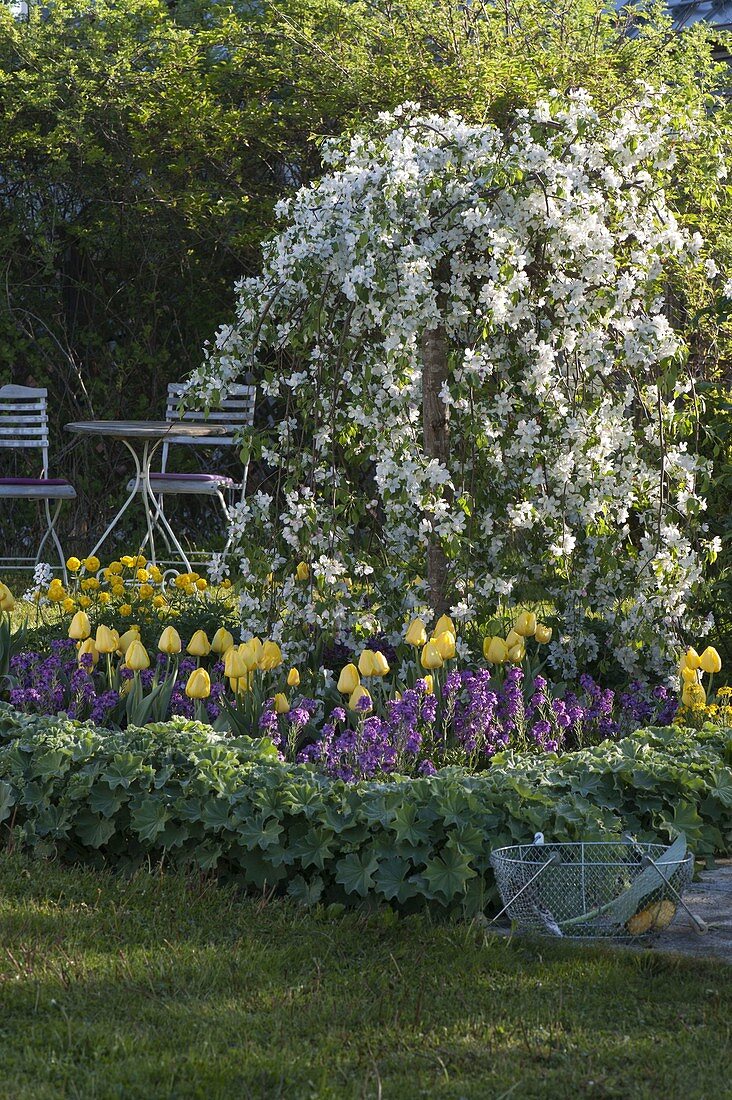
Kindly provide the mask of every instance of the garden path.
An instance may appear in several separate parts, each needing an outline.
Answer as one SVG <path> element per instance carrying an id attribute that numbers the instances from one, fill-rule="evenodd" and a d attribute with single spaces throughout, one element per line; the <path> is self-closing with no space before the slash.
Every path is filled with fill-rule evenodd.
<path id="1" fill-rule="evenodd" d="M 684 900 L 692 912 L 704 920 L 709 930 L 704 936 L 696 933 L 687 914 L 680 907 L 669 928 L 653 942 L 651 949 L 668 953 L 675 953 L 702 958 L 717 958 L 732 964 L 732 860 L 719 860 L 714 870 L 702 872 L 699 881 L 694 881 L 684 893 Z"/>

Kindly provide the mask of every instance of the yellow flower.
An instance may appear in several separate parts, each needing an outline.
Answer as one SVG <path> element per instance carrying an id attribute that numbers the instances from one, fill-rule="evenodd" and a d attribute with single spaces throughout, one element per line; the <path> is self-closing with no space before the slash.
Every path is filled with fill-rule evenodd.
<path id="1" fill-rule="evenodd" d="M 456 653 L 456 639 L 453 632 L 446 630 L 432 638 L 443 660 L 449 660 L 455 657 Z"/>
<path id="2" fill-rule="evenodd" d="M 684 656 L 686 667 L 694 669 L 698 669 L 700 666 L 700 658 L 698 653 L 693 647 L 689 647 Z"/>
<path id="3" fill-rule="evenodd" d="M 499 637 L 495 636 L 484 639 L 483 648 L 484 655 L 487 661 L 491 663 L 504 663 L 508 658 L 508 649 L 504 640 Z"/>
<path id="4" fill-rule="evenodd" d="M 300 676 L 299 672 L 297 668 L 291 668 L 288 673 L 287 680 L 288 686 L 293 687 L 298 687 L 300 683 Z"/>
<path id="5" fill-rule="evenodd" d="M 130 670 L 137 671 L 143 670 L 150 667 L 150 659 L 147 651 L 140 640 L 136 638 L 128 645 L 125 655 L 125 663 Z"/>
<path id="6" fill-rule="evenodd" d="M 230 579 L 229 578 L 225 578 L 221 585 L 222 589 L 228 590 L 232 587 L 232 583 Z"/>
<path id="7" fill-rule="evenodd" d="M 232 676 L 229 680 L 232 691 L 236 694 L 245 694 L 251 689 L 251 674 L 246 671 L 237 678 Z"/>
<path id="8" fill-rule="evenodd" d="M 421 652 L 420 660 L 422 667 L 428 670 L 433 670 L 442 667 L 443 663 L 443 659 L 437 646 L 434 642 L 431 641 L 426 643 Z"/>
<path id="9" fill-rule="evenodd" d="M 96 648 L 100 654 L 114 653 L 116 650 L 119 638 L 115 639 L 113 631 L 101 623 L 97 628 L 95 640 Z"/>
<path id="10" fill-rule="evenodd" d="M 698 675 L 696 670 L 685 666 L 681 670 L 681 676 L 684 684 L 698 683 Z"/>
<path id="11" fill-rule="evenodd" d="M 211 649 L 215 654 L 224 655 L 234 644 L 233 636 L 229 631 L 220 626 L 214 635 L 211 644 Z"/>
<path id="12" fill-rule="evenodd" d="M 89 637 L 91 633 L 91 625 L 88 617 L 84 611 L 78 611 L 73 617 L 69 626 L 68 633 L 69 638 L 79 641 L 83 641 Z"/>
<path id="13" fill-rule="evenodd" d="M 427 636 L 425 623 L 419 618 L 415 618 L 409 625 L 406 634 L 405 639 L 408 644 L 416 648 L 420 648 L 427 642 Z"/>
<path id="14" fill-rule="evenodd" d="M 204 578 L 198 578 L 195 583 L 197 590 L 202 591 L 206 590 L 208 586 L 208 581 Z"/>
<path id="15" fill-rule="evenodd" d="M 98 557 L 92 555 L 82 560 L 82 563 L 85 569 L 89 573 L 96 573 L 100 568 L 101 563 Z"/>
<path id="16" fill-rule="evenodd" d="M 375 668 L 375 655 L 373 650 L 369 649 L 364 649 L 360 655 L 358 663 L 358 670 L 361 676 L 368 677 L 376 675 Z"/>
<path id="17" fill-rule="evenodd" d="M 359 683 L 350 696 L 349 701 L 349 709 L 353 711 L 358 710 L 363 713 L 368 713 L 372 708 L 372 701 L 369 691 Z M 362 698 L 368 700 L 368 707 L 363 710 L 357 705 Z"/>
<path id="18" fill-rule="evenodd" d="M 164 607 L 166 602 L 164 596 L 158 594 L 153 597 L 152 603 L 155 608 L 160 609 Z"/>
<path id="19" fill-rule="evenodd" d="M 514 664 L 519 664 L 524 660 L 526 653 L 525 645 L 522 643 L 518 643 L 508 649 L 508 660 Z"/>
<path id="20" fill-rule="evenodd" d="M 81 581 L 81 588 L 86 591 L 93 591 L 100 588 L 100 580 L 95 576 L 88 576 Z"/>
<path id="21" fill-rule="evenodd" d="M 514 628 L 508 634 L 505 639 L 507 648 L 509 649 L 518 644 L 523 643 L 524 640 L 522 635 L 518 633 Z"/>
<path id="22" fill-rule="evenodd" d="M 432 635 L 433 639 L 440 634 L 446 631 L 448 631 L 454 635 L 456 635 L 456 630 L 453 622 L 449 616 L 443 614 L 438 620 L 433 630 Z"/>
<path id="23" fill-rule="evenodd" d="M 174 582 L 175 586 L 182 590 L 185 589 L 186 585 L 190 583 L 188 574 L 180 574 L 175 577 Z"/>
<path id="24" fill-rule="evenodd" d="M 686 683 L 683 688 L 682 693 L 682 701 L 684 705 L 690 707 L 704 705 L 706 702 L 706 692 L 700 683 Z"/>
<path id="25" fill-rule="evenodd" d="M 190 582 L 185 585 L 184 590 L 186 595 L 191 596 L 195 595 L 197 590 L 194 582 Z"/>
<path id="26" fill-rule="evenodd" d="M 15 600 L 9 588 L 4 583 L 0 582 L 0 610 L 9 612 L 12 611 L 15 606 Z"/>
<path id="27" fill-rule="evenodd" d="M 205 631 L 199 629 L 194 633 L 189 642 L 187 647 L 187 651 L 191 656 L 202 657 L 206 656 L 211 652 L 211 647 Z"/>
<path id="28" fill-rule="evenodd" d="M 265 671 L 271 671 L 279 667 L 282 663 L 282 654 L 279 645 L 272 641 L 265 641 L 259 654 L 257 663 L 260 670 Z"/>
<path id="29" fill-rule="evenodd" d="M 132 626 L 120 636 L 117 647 L 117 652 L 124 657 L 128 648 L 129 648 L 133 641 L 139 640 L 140 636 L 140 630 L 138 626 Z"/>
<path id="30" fill-rule="evenodd" d="M 202 668 L 196 668 L 190 675 L 185 687 L 185 693 L 189 698 L 196 699 L 204 699 L 209 697 L 211 689 L 210 677 L 207 671 Z"/>
<path id="31" fill-rule="evenodd" d="M 703 671 L 713 675 L 721 671 L 722 664 L 720 656 L 718 652 L 714 647 L 708 646 L 703 652 L 700 657 L 700 666 Z"/>
<path id="32" fill-rule="evenodd" d="M 78 602 L 81 608 L 90 608 L 92 601 L 89 596 L 85 595 L 81 595 L 78 600 Z"/>
<path id="33" fill-rule="evenodd" d="M 99 660 L 99 653 L 92 638 L 88 637 L 79 644 L 78 651 L 78 661 L 81 666 L 81 658 L 87 655 L 91 655 L 93 665 L 97 664 Z"/>
<path id="34" fill-rule="evenodd" d="M 174 628 L 169 626 L 164 629 L 159 638 L 158 647 L 160 651 L 169 654 L 175 654 L 180 652 L 182 647 L 180 636 Z"/>
<path id="35" fill-rule="evenodd" d="M 135 558 L 128 555 L 121 556 L 120 563 L 127 568 L 132 568 L 135 564 Z"/>
<path id="36" fill-rule="evenodd" d="M 71 613 L 74 609 L 76 605 L 74 599 L 68 596 L 63 602 L 62 606 L 64 611 L 67 613 Z"/>
<path id="37" fill-rule="evenodd" d="M 73 556 L 68 558 L 66 562 L 66 566 L 69 571 L 74 573 L 80 571 L 82 562 L 76 557 Z"/>
<path id="38" fill-rule="evenodd" d="M 240 645 L 239 647 L 233 646 L 226 652 L 225 659 L 225 673 L 228 677 L 236 679 L 246 676 L 249 670 L 247 662 L 247 655 L 245 651 L 245 647 Z"/>
<path id="39" fill-rule="evenodd" d="M 111 585 L 111 592 L 113 596 L 117 598 L 124 597 L 125 593 L 125 588 L 124 584 L 118 583 L 116 582 Z"/>
<path id="40" fill-rule="evenodd" d="M 66 597 L 66 593 L 62 586 L 58 585 L 52 583 L 49 587 L 47 595 L 50 602 L 62 602 Z"/>
<path id="41" fill-rule="evenodd" d="M 138 581 L 142 583 L 146 582 L 150 579 L 150 575 L 147 569 L 143 568 L 139 568 L 136 572 L 136 576 Z"/>
<path id="42" fill-rule="evenodd" d="M 337 684 L 337 690 L 343 694 L 351 695 L 360 684 L 360 678 L 358 670 L 353 663 L 348 663 L 341 671 Z"/>
<path id="43" fill-rule="evenodd" d="M 163 578 L 163 574 L 157 565 L 150 565 L 148 568 L 149 577 L 156 583 L 161 583 Z"/>
<path id="44" fill-rule="evenodd" d="M 276 693 L 273 698 L 276 713 L 281 714 L 288 713 L 290 709 L 289 703 L 287 697 L 284 693 Z"/>
<path id="45" fill-rule="evenodd" d="M 553 629 L 545 624 L 537 623 L 535 634 L 535 639 L 538 644 L 547 644 L 551 641 Z"/>
<path id="46" fill-rule="evenodd" d="M 132 613 L 132 606 L 128 603 L 124 603 L 119 608 L 119 614 L 123 617 L 129 617 Z"/>
<path id="47" fill-rule="evenodd" d="M 534 636 L 537 625 L 537 619 L 535 613 L 522 612 L 518 617 L 514 626 L 514 630 L 523 637 L 529 637 Z"/>
<path id="48" fill-rule="evenodd" d="M 310 574 L 310 567 L 306 562 L 302 561 L 298 563 L 296 570 L 296 578 L 300 581 L 308 581 Z"/>
<path id="49" fill-rule="evenodd" d="M 137 557 L 133 559 L 132 564 L 133 566 L 142 567 L 146 566 L 148 560 L 142 555 L 137 555 Z"/>
<path id="50" fill-rule="evenodd" d="M 425 688 L 426 694 L 430 695 L 434 693 L 434 679 L 431 674 L 427 674 L 423 677 L 425 684 Z"/>
<path id="51" fill-rule="evenodd" d="M 123 571 L 122 561 L 113 561 L 108 565 L 106 572 L 111 576 L 119 576 Z"/>
<path id="52" fill-rule="evenodd" d="M 100 591 L 97 598 L 100 604 L 105 605 L 109 604 L 112 598 L 110 593 L 106 591 Z"/>

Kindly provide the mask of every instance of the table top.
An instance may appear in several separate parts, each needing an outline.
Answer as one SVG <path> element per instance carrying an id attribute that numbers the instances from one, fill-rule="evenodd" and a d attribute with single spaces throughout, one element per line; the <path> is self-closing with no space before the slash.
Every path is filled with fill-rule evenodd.
<path id="1" fill-rule="evenodd" d="M 168 435 L 185 436 L 192 438 L 203 438 L 227 435 L 231 430 L 230 426 L 214 423 L 201 423 L 189 421 L 140 421 L 92 420 L 67 423 L 65 429 L 78 434 L 85 434 L 122 439 L 161 440 Z"/>

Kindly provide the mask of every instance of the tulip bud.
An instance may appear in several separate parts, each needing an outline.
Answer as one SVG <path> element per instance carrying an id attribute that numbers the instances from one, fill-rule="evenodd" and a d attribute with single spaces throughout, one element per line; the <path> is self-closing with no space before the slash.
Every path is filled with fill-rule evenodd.
<path id="1" fill-rule="evenodd" d="M 343 694 L 351 695 L 360 684 L 360 678 L 359 673 L 356 667 L 353 663 L 348 663 L 341 671 L 337 684 L 337 690 Z"/>
<path id="2" fill-rule="evenodd" d="M 191 656 L 202 657 L 206 656 L 211 652 L 211 647 L 205 631 L 199 629 L 194 633 L 189 642 L 187 647 L 187 651 Z"/>
<path id="3" fill-rule="evenodd" d="M 442 614 L 433 628 L 432 637 L 433 639 L 440 634 L 446 631 L 448 631 L 454 635 L 456 635 L 456 630 L 452 620 L 449 616 Z"/>
<path id="4" fill-rule="evenodd" d="M 257 637 L 255 637 L 241 644 L 239 648 L 246 662 L 248 671 L 252 671 L 258 667 L 259 659 L 262 653 L 263 647 L 261 640 Z"/>
<path id="5" fill-rule="evenodd" d="M 685 657 L 686 666 L 690 668 L 697 669 L 700 667 L 700 658 L 697 652 L 693 647 L 689 647 L 686 652 Z"/>
<path id="6" fill-rule="evenodd" d="M 684 705 L 688 707 L 699 706 L 703 706 L 706 702 L 706 693 L 701 684 L 686 683 L 682 692 L 682 701 Z"/>
<path id="7" fill-rule="evenodd" d="M 455 657 L 456 653 L 456 639 L 454 634 L 450 630 L 445 630 L 438 635 L 434 636 L 433 641 L 437 648 L 443 660 L 449 660 Z"/>
<path id="8" fill-rule="evenodd" d="M 380 651 L 377 650 L 372 653 L 372 666 L 373 670 L 371 675 L 378 677 L 386 676 L 390 671 L 390 667 L 386 658 Z"/>
<path id="9" fill-rule="evenodd" d="M 91 625 L 87 614 L 83 611 L 78 611 L 73 617 L 69 626 L 68 634 L 69 638 L 79 641 L 87 639 L 91 633 Z"/>
<path id="10" fill-rule="evenodd" d="M 140 634 L 139 627 L 135 626 L 131 626 L 126 632 L 122 634 L 118 641 L 117 652 L 124 657 L 132 642 L 140 639 Z"/>
<path id="11" fill-rule="evenodd" d="M 11 612 L 15 606 L 15 600 L 9 588 L 5 584 L 0 584 L 0 611 Z"/>
<path id="12" fill-rule="evenodd" d="M 227 652 L 225 656 L 225 674 L 230 677 L 237 679 L 246 675 L 249 671 L 249 667 L 247 659 L 248 655 L 244 644 L 237 647 L 231 647 Z"/>
<path id="13" fill-rule="evenodd" d="M 443 663 L 443 659 L 437 646 L 434 642 L 431 641 L 426 643 L 422 650 L 420 660 L 422 667 L 428 670 L 433 670 L 442 667 Z"/>
<path id="14" fill-rule="evenodd" d="M 271 671 L 279 667 L 282 663 L 282 655 L 281 650 L 278 644 L 269 640 L 264 642 L 258 658 L 258 666 L 261 671 Z"/>
<path id="15" fill-rule="evenodd" d="M 306 562 L 302 561 L 298 563 L 296 570 L 296 578 L 300 581 L 308 581 L 310 574 L 310 570 L 309 566 Z"/>
<path id="16" fill-rule="evenodd" d="M 431 674 L 427 674 L 423 677 L 425 684 L 425 693 L 430 695 L 434 693 L 434 679 Z"/>
<path id="17" fill-rule="evenodd" d="M 211 687 L 209 674 L 204 668 L 196 668 L 190 675 L 185 687 L 185 693 L 189 698 L 196 699 L 205 699 L 210 695 Z"/>
<path id="18" fill-rule="evenodd" d="M 526 653 L 525 645 L 521 643 L 513 646 L 508 649 L 508 660 L 514 664 L 519 664 L 524 660 Z"/>
<path id="19" fill-rule="evenodd" d="M 79 664 L 81 664 L 81 658 L 86 655 L 91 655 L 93 665 L 97 665 L 99 658 L 99 653 L 96 647 L 93 639 L 90 637 L 81 642 L 78 648 L 78 656 Z"/>
<path id="20" fill-rule="evenodd" d="M 548 644 L 551 640 L 553 631 L 552 628 L 544 624 L 538 623 L 536 627 L 535 636 L 534 634 L 535 639 L 538 644 Z"/>
<path id="21" fill-rule="evenodd" d="M 221 626 L 214 634 L 211 644 L 211 651 L 218 655 L 224 655 L 234 644 L 234 639 L 232 634 Z"/>
<path id="22" fill-rule="evenodd" d="M 376 675 L 375 668 L 375 652 L 369 649 L 364 649 L 359 657 L 358 666 L 358 670 L 361 675 L 365 677 L 370 677 Z"/>
<path id="23" fill-rule="evenodd" d="M 514 630 L 523 637 L 530 637 L 535 634 L 537 623 L 537 619 L 535 613 L 522 612 L 517 619 L 514 625 Z"/>
<path id="24" fill-rule="evenodd" d="M 423 646 L 427 640 L 426 626 L 421 618 L 415 618 L 409 625 L 406 634 L 405 639 L 408 644 L 417 648 Z"/>
<path id="25" fill-rule="evenodd" d="M 483 648 L 484 656 L 489 662 L 499 664 L 505 662 L 508 658 L 508 650 L 505 642 L 501 637 L 494 636 L 484 640 Z"/>
<path id="26" fill-rule="evenodd" d="M 129 646 L 125 654 L 125 663 L 129 669 L 136 671 L 140 671 L 150 667 L 150 658 L 145 648 L 139 639 L 134 639 Z"/>
<path id="27" fill-rule="evenodd" d="M 681 669 L 681 676 L 684 684 L 694 684 L 699 682 L 697 671 L 686 666 Z"/>
<path id="28" fill-rule="evenodd" d="M 287 696 L 283 693 L 276 693 L 274 696 L 274 702 L 275 712 L 279 714 L 289 713 L 290 708 Z"/>
<path id="29" fill-rule="evenodd" d="M 368 713 L 372 708 L 372 700 L 370 694 L 367 689 L 360 684 L 358 684 L 350 696 L 349 701 L 349 709 L 353 711 L 357 710 L 362 713 Z M 357 706 L 362 699 L 368 700 L 368 706 Z"/>
<path id="30" fill-rule="evenodd" d="M 114 632 L 102 624 L 97 627 L 95 641 L 95 645 L 98 652 L 106 654 L 115 652 L 120 637 L 115 638 Z"/>
<path id="31" fill-rule="evenodd" d="M 506 635 L 506 645 L 509 650 L 515 645 L 523 643 L 523 636 L 513 629 Z"/>
<path id="32" fill-rule="evenodd" d="M 714 647 L 709 646 L 703 652 L 700 657 L 700 666 L 703 671 L 712 674 L 718 673 L 721 669 L 722 665 L 720 655 Z"/>
<path id="33" fill-rule="evenodd" d="M 158 647 L 161 652 L 169 654 L 175 654 L 180 652 L 182 647 L 180 636 L 174 627 L 169 626 L 164 629 L 159 638 Z"/>
<path id="34" fill-rule="evenodd" d="M 290 668 L 287 678 L 287 682 L 288 686 L 293 687 L 298 687 L 300 683 L 300 676 L 299 672 L 297 668 Z"/>

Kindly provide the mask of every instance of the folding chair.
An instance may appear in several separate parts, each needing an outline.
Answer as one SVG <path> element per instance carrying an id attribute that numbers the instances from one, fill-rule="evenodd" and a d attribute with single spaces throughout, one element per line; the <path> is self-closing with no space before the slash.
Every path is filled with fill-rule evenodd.
<path id="1" fill-rule="evenodd" d="M 67 578 L 64 553 L 55 528 L 55 524 L 63 501 L 76 498 L 75 488 L 65 479 L 49 477 L 49 457 L 46 389 L 12 385 L 0 386 L 0 449 L 40 449 L 42 453 L 41 477 L 0 477 L 0 499 L 43 500 L 46 520 L 46 527 L 35 557 L 0 557 L 0 564 L 7 569 L 22 569 L 40 561 L 44 546 L 50 534 L 57 550 L 64 582 Z M 50 503 L 54 499 L 57 505 L 52 513 Z"/>
<path id="2" fill-rule="evenodd" d="M 244 464 L 240 482 L 219 473 L 175 473 L 167 470 L 170 445 L 177 444 L 189 446 L 232 446 L 242 443 L 236 432 L 253 426 L 256 388 L 250 385 L 232 385 L 227 396 L 220 405 L 207 411 L 187 410 L 181 414 L 178 407 L 183 387 L 179 382 L 168 385 L 165 420 L 172 423 L 182 420 L 225 425 L 231 432 L 212 441 L 203 441 L 173 434 L 166 438 L 161 449 L 161 471 L 150 473 L 150 487 L 158 499 L 157 516 L 163 511 L 165 495 L 187 495 L 215 497 L 220 504 L 227 523 L 230 519 L 230 508 L 237 498 L 244 501 L 248 470 L 248 462 Z M 233 538 L 230 532 L 223 554 L 227 554 Z M 130 480 L 128 487 L 129 493 L 134 488 L 134 481 Z"/>

